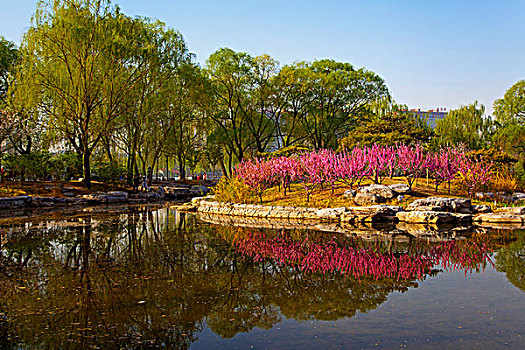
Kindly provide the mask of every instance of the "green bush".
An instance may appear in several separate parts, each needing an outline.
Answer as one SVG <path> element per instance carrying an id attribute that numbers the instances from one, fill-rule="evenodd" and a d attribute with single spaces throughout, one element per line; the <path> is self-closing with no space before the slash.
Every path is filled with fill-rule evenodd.
<path id="1" fill-rule="evenodd" d="M 94 172 L 97 176 L 99 181 L 106 183 L 106 184 L 111 183 L 112 185 L 118 182 L 126 173 L 126 169 L 115 161 L 111 162 L 98 162 L 94 164 L 93 169 Z"/>
<path id="2" fill-rule="evenodd" d="M 70 153 L 65 153 L 51 156 L 49 153 L 41 153 L 36 153 L 17 155 L 7 155 L 3 161 L 3 165 L 8 171 L 7 176 L 14 179 L 33 181 L 44 181 L 49 179 L 58 180 L 67 180 L 71 177 L 77 176 L 81 171 L 81 164 L 76 154 Z"/>
<path id="3" fill-rule="evenodd" d="M 50 155 L 46 153 L 31 153 L 33 154 L 13 155 L 7 155 L 4 159 L 3 165 L 8 171 L 8 176 L 14 179 L 19 179 L 23 181 L 27 180 L 32 181 L 44 181 L 50 175 L 48 167 L 49 165 Z"/>

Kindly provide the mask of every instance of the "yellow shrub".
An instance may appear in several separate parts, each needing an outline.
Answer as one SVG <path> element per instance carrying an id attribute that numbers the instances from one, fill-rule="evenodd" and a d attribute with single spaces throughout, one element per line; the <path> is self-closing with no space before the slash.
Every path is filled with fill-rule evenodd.
<path id="1" fill-rule="evenodd" d="M 518 185 L 518 181 L 516 177 L 506 171 L 496 171 L 493 175 L 490 183 L 490 187 L 494 192 L 498 192 L 513 193 L 517 189 Z"/>
<path id="2" fill-rule="evenodd" d="M 234 177 L 230 178 L 224 177 L 220 179 L 220 180 L 214 188 L 214 191 L 216 198 L 219 202 L 240 203 L 246 204 L 255 203 L 257 200 L 257 195 L 254 190 L 249 187 L 241 180 Z"/>

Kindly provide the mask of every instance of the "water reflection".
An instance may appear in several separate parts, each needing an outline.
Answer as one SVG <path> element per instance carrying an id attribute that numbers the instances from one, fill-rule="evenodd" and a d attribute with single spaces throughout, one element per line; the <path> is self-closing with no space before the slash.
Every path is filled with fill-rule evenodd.
<path id="1" fill-rule="evenodd" d="M 136 209 L 117 215 L 85 214 L 63 220 L 16 222 L 0 226 L 2 237 L 0 254 L 0 348 L 98 348 L 146 347 L 189 348 L 205 327 L 224 338 L 230 338 L 241 332 L 248 332 L 255 328 L 270 329 L 284 317 L 299 320 L 335 320 L 372 310 L 385 301 L 392 291 L 404 292 L 441 268 L 473 270 L 482 269 L 489 259 L 489 253 L 499 248 L 497 267 L 508 274 L 510 280 L 523 290 L 523 236 L 506 233 L 500 236 L 476 235 L 465 241 L 433 244 L 416 240 L 397 242 L 390 240 L 365 241 L 308 231 L 286 230 L 276 231 L 216 226 L 202 223 L 196 218 L 165 209 L 152 211 Z M 387 272 L 386 263 L 395 266 L 394 273 Z"/>

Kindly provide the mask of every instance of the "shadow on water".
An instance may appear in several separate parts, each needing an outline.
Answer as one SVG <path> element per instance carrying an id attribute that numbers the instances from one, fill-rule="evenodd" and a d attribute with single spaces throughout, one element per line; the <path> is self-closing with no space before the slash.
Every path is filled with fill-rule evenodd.
<path id="1" fill-rule="evenodd" d="M 523 232 L 496 231 L 492 234 L 474 234 L 465 240 L 441 242 L 414 240 L 369 240 L 304 230 L 275 230 L 217 226 L 201 222 L 194 214 L 188 216 L 168 209 L 154 210 L 133 209 L 116 215 L 90 213 L 59 220 L 18 221 L 0 226 L 2 237 L 0 253 L 0 348 L 12 349 L 25 348 L 189 348 L 206 327 L 222 338 L 231 338 L 241 332 L 249 332 L 255 328 L 269 329 L 284 319 L 333 321 L 376 309 L 394 291 L 402 293 L 443 269 L 473 271 L 483 270 L 491 261 L 491 254 L 497 251 L 495 261 L 497 269 L 506 273 L 513 284 L 524 291 L 524 265 L 525 240 Z"/>

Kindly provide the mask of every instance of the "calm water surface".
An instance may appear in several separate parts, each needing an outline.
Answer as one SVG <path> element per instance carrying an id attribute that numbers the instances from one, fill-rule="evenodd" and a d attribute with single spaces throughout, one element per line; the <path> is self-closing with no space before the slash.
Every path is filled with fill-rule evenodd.
<path id="1" fill-rule="evenodd" d="M 525 343 L 525 230 L 473 230 L 463 234 L 462 239 L 445 241 L 386 236 L 365 239 L 317 231 L 254 229 L 217 226 L 201 221 L 196 215 L 185 215 L 169 209 L 130 208 L 111 214 L 97 212 L 57 213 L 26 219 L 0 220 L 1 245 L 0 256 L 0 349 L 144 349 L 148 348 L 207 349 L 312 349 L 429 348 L 524 349 Z"/>

